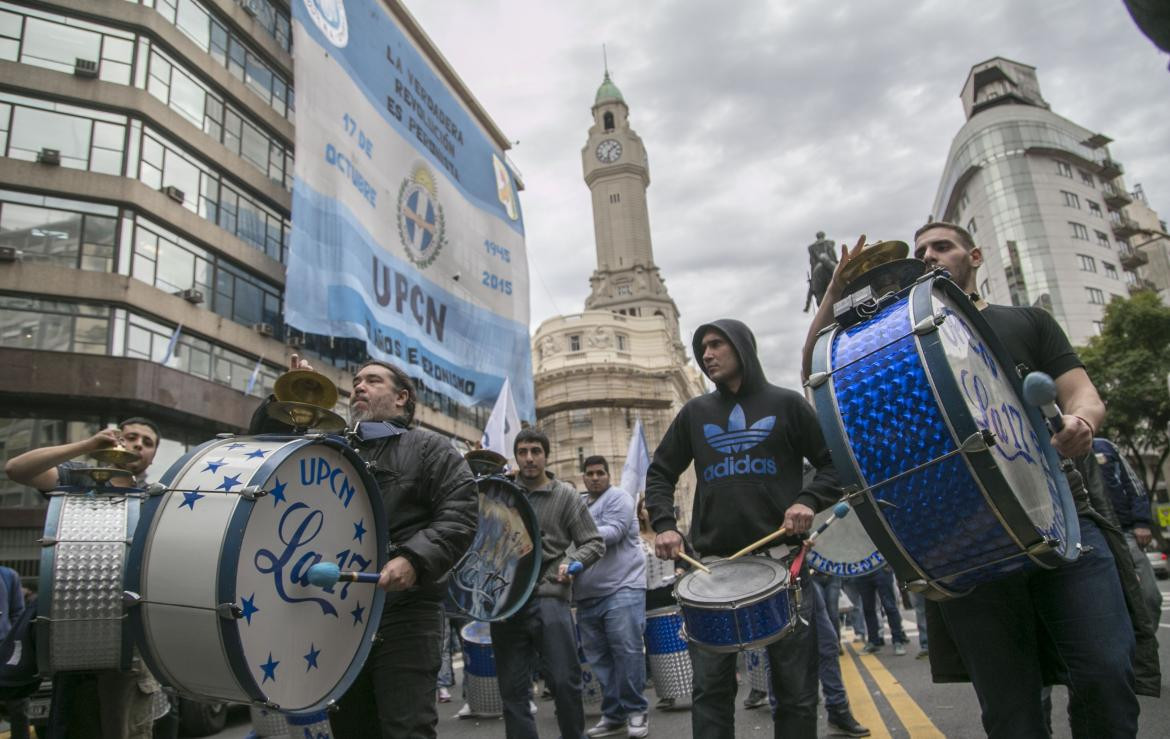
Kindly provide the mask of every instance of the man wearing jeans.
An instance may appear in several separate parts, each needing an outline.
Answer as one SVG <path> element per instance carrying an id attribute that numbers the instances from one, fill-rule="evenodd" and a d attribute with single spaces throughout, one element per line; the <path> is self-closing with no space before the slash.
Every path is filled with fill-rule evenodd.
<path id="1" fill-rule="evenodd" d="M 570 484 L 555 479 L 545 471 L 550 444 L 547 436 L 533 428 L 524 428 L 514 440 L 514 456 L 518 465 L 517 477 L 536 516 L 541 536 L 542 562 L 538 585 L 526 603 L 511 617 L 491 624 L 491 636 L 504 712 L 505 732 L 508 739 L 535 739 L 539 736 L 529 703 L 533 674 L 538 666 L 554 699 L 558 727 L 563 739 L 581 739 L 585 733 L 581 671 L 570 605 L 570 565 L 578 561 L 587 568 L 603 556 L 604 544 L 582 498 Z"/>
<path id="2" fill-rule="evenodd" d="M 885 644 L 876 612 L 879 602 L 886 615 L 890 627 L 895 656 L 905 655 L 908 639 L 903 629 L 892 572 L 887 565 L 856 579 L 856 584 L 861 595 L 868 637 L 868 642 L 862 651 L 866 653 L 875 653 Z"/>
<path id="3" fill-rule="evenodd" d="M 584 476 L 589 511 L 605 544 L 605 553 L 601 560 L 577 577 L 573 589 L 583 650 L 602 689 L 601 721 L 586 733 L 591 737 L 623 735 L 643 737 L 648 735 L 647 700 L 643 693 L 645 682 L 645 661 L 642 644 L 645 626 L 646 568 L 641 548 L 633 498 L 623 489 L 611 486 L 607 460 L 601 456 L 592 456 L 584 460 Z"/>

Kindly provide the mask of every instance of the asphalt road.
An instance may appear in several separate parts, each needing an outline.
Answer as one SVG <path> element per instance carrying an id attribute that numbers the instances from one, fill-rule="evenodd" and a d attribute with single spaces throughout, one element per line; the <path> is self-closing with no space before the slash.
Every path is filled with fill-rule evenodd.
<path id="1" fill-rule="evenodd" d="M 844 655 L 839 659 L 854 714 L 860 723 L 871 729 L 874 739 L 889 737 L 983 737 L 977 700 L 970 685 L 936 685 L 931 682 L 927 661 L 915 659 L 917 644 L 913 611 L 903 612 L 903 620 L 912 643 L 907 656 L 894 656 L 889 645 L 875 655 L 860 654 L 861 643 L 852 643 L 849 628 L 843 632 Z M 1162 699 L 1141 698 L 1140 738 L 1145 739 L 1170 739 L 1170 579 L 1158 582 L 1165 598 L 1159 631 L 1163 689 Z M 461 719 L 455 716 L 461 704 L 458 700 L 439 705 L 438 736 L 446 738 L 504 737 L 504 726 L 499 719 Z M 650 710 L 650 735 L 678 739 L 691 736 L 689 711 L 684 708 L 671 711 Z M 736 737 L 771 737 L 772 729 L 768 709 L 745 710 L 740 703 L 749 690 L 742 684 L 737 700 Z M 1053 696 L 1054 736 L 1058 739 L 1071 737 L 1065 720 L 1067 699 L 1064 687 L 1056 687 Z M 234 709 L 229 728 L 217 736 L 226 739 L 242 739 L 250 729 L 247 710 Z M 542 737 L 557 737 L 552 702 L 538 701 L 537 723 Z M 599 719 L 597 704 L 587 706 L 587 726 Z M 820 735 L 830 736 L 822 707 L 820 718 Z M 657 697 L 650 695 L 652 706 Z"/>

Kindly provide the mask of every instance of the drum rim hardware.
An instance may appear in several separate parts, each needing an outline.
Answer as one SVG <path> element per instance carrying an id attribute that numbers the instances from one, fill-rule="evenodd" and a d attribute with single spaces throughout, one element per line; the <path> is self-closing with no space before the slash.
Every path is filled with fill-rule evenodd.
<path id="1" fill-rule="evenodd" d="M 782 580 L 764 590 L 749 597 L 718 603 L 693 603 L 680 593 L 680 588 L 691 579 L 706 575 L 698 571 L 692 571 L 679 578 L 675 585 L 673 594 L 683 620 L 679 633 L 681 638 L 701 649 L 721 653 L 733 653 L 766 646 L 785 637 L 795 629 L 799 618 L 798 612 L 800 596 L 800 588 L 792 579 L 785 564 L 765 555 L 750 555 L 739 560 L 721 559 L 708 563 L 717 567 L 742 565 L 747 562 L 766 561 L 782 575 Z M 784 593 L 784 606 L 790 618 L 776 632 L 745 643 L 737 612 L 777 597 L 780 593 Z M 687 631 L 688 610 L 701 611 L 711 613 L 732 613 L 731 621 L 734 626 L 736 642 L 729 644 L 716 644 L 691 638 Z"/>

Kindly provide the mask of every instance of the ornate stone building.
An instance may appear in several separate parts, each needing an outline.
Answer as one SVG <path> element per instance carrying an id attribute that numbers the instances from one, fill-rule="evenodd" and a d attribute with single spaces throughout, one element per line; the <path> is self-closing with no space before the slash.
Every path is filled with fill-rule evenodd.
<path id="1" fill-rule="evenodd" d="M 680 338 L 678 310 L 653 259 L 646 194 L 650 180 L 647 153 L 639 136 L 629 126 L 627 104 L 607 72 L 594 100 L 593 121 L 582 154 L 584 178 L 592 194 L 597 266 L 589 281 L 592 289 L 583 313 L 551 318 L 542 323 L 533 337 L 534 377 L 538 425 L 548 433 L 553 446 L 549 468 L 558 476 L 579 485 L 582 460 L 594 453 L 608 458 L 615 484 L 618 480 L 636 418 L 643 420 L 648 447 L 653 451 L 676 413 L 687 400 L 706 391 L 701 375 L 689 359 Z M 685 530 L 694 489 L 693 473 L 689 471 L 679 482 L 676 498 Z"/>

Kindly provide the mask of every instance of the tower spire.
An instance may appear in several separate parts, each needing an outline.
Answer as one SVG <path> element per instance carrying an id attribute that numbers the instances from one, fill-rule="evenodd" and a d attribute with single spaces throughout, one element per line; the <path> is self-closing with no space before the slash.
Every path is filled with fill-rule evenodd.
<path id="1" fill-rule="evenodd" d="M 605 78 L 607 79 L 609 78 L 608 67 L 606 44 L 603 43 L 603 62 Z"/>

